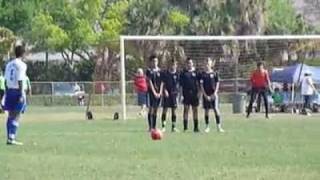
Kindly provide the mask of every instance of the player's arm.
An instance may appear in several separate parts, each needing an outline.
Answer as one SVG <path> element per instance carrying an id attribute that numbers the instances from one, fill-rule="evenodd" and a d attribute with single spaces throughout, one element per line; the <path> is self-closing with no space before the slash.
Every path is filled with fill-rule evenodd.
<path id="1" fill-rule="evenodd" d="M 162 95 L 164 95 L 166 97 L 170 96 L 169 95 L 165 79 L 167 78 L 165 72 L 161 73 L 161 78 L 162 84 L 161 82 L 162 88 L 162 90 L 160 91 Z M 160 88 L 161 90 L 161 85 Z"/>
<path id="2" fill-rule="evenodd" d="M 273 92 L 272 85 L 271 87 L 271 82 L 268 71 L 266 70 L 265 69 L 265 74 L 267 87 L 268 87 L 271 93 Z"/>
<path id="3" fill-rule="evenodd" d="M 24 92 L 23 85 L 23 81 L 21 80 L 18 81 L 19 89 L 19 90 L 21 93 L 22 95 Z"/>
<path id="4" fill-rule="evenodd" d="M 151 88 L 152 92 L 156 97 L 157 93 L 151 80 L 148 80 L 150 88 Z"/>
<path id="5" fill-rule="evenodd" d="M 152 92 L 155 97 L 157 94 L 156 92 L 153 84 L 150 77 L 150 73 L 148 70 L 146 74 L 147 76 L 147 80 L 148 84 L 151 89 Z"/>
<path id="6" fill-rule="evenodd" d="M 32 88 L 31 83 L 32 82 L 28 81 L 28 95 L 30 95 L 31 97 L 32 93 Z"/>
<path id="7" fill-rule="evenodd" d="M 7 82 L 8 81 L 4 80 L 5 86 L 5 91 L 9 90 L 8 89 Z"/>
<path id="8" fill-rule="evenodd" d="M 164 78 L 163 80 L 164 77 L 162 76 L 164 76 L 163 72 L 160 72 L 160 79 L 161 83 L 160 84 L 160 88 L 159 92 L 156 92 L 156 97 L 160 98 L 161 96 L 161 94 L 162 96 L 165 90 Z"/>
<path id="9" fill-rule="evenodd" d="M 200 88 L 201 92 L 204 96 L 206 99 L 210 99 L 210 98 L 206 93 L 204 89 L 203 84 L 204 83 L 200 82 Z"/>
<path id="10" fill-rule="evenodd" d="M 182 100 L 184 98 L 183 95 L 183 89 L 184 85 L 183 82 L 184 84 L 183 79 L 183 72 L 181 72 L 179 76 L 179 90 L 178 88 L 179 94 L 179 100 Z"/>
<path id="11" fill-rule="evenodd" d="M 158 93 L 158 97 L 162 97 L 160 96 L 164 93 L 162 92 L 167 90 L 164 88 L 164 83 L 165 82 L 161 81 L 160 88 L 160 92 Z"/>
<path id="12" fill-rule="evenodd" d="M 220 85 L 220 79 L 218 74 L 216 74 L 215 79 L 216 82 L 215 85 L 214 89 L 215 87 L 214 95 L 216 99 L 217 96 L 219 91 Z"/>
<path id="13" fill-rule="evenodd" d="M 271 86 L 271 81 L 269 75 L 268 71 L 267 73 L 266 71 L 267 84 L 270 88 Z"/>
<path id="14" fill-rule="evenodd" d="M 165 83 L 163 83 L 163 95 L 166 97 L 170 96 L 169 95 L 169 93 Z"/>
<path id="15" fill-rule="evenodd" d="M 196 83 L 198 91 L 197 97 L 198 96 L 200 99 L 202 92 L 203 94 L 202 90 L 202 86 L 200 82 L 201 76 L 199 73 L 196 73 L 197 79 Z"/>
<path id="16" fill-rule="evenodd" d="M 25 81 L 26 75 L 26 69 L 25 69 L 21 66 L 19 67 L 18 65 L 17 73 L 17 77 L 19 90 L 21 94 L 20 102 L 21 100 L 21 103 L 24 99 L 25 94 L 23 86 L 23 81 Z"/>
<path id="17" fill-rule="evenodd" d="M 318 93 L 317 89 L 315 87 L 313 82 L 311 78 L 308 78 L 307 83 L 308 81 L 308 83 L 315 92 Z"/>
<path id="18" fill-rule="evenodd" d="M 200 88 L 201 92 L 207 100 L 208 99 L 210 98 L 206 93 L 204 89 L 204 81 L 202 77 L 201 76 L 199 81 L 200 83 Z"/>

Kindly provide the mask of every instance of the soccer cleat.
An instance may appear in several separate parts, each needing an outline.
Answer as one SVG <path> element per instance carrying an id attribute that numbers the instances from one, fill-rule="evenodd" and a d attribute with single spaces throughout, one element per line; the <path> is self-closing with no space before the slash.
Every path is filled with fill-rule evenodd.
<path id="1" fill-rule="evenodd" d="M 23 144 L 24 143 L 14 140 L 7 140 L 7 145 L 13 145 L 22 146 Z"/>
<path id="2" fill-rule="evenodd" d="M 173 127 L 175 128 L 172 128 L 172 132 L 176 132 L 176 133 L 180 132 L 177 128 Z"/>
<path id="3" fill-rule="evenodd" d="M 142 117 L 146 117 L 146 112 L 142 111 L 138 113 L 138 116 Z"/>
<path id="4" fill-rule="evenodd" d="M 161 131 L 164 133 L 165 131 L 166 133 L 166 128 L 164 126 Z"/>
<path id="5" fill-rule="evenodd" d="M 163 121 L 162 124 L 162 128 L 165 128 L 166 126 L 166 121 Z"/>
<path id="6" fill-rule="evenodd" d="M 205 130 L 206 133 L 209 133 L 210 131 L 210 127 L 208 125 Z"/>
<path id="7" fill-rule="evenodd" d="M 217 130 L 218 132 L 223 133 L 226 131 L 220 127 L 218 127 Z"/>
<path id="8" fill-rule="evenodd" d="M 194 131 L 195 133 L 199 133 L 200 132 L 199 128 L 195 128 Z"/>

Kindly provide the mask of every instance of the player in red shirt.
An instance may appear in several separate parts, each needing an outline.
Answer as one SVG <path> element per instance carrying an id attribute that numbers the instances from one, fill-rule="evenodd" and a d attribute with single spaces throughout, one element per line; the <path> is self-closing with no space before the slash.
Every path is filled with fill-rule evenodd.
<path id="1" fill-rule="evenodd" d="M 147 89 L 148 91 L 147 81 L 143 71 L 140 67 L 137 71 L 137 75 L 136 73 L 134 80 L 134 84 L 138 99 L 138 104 L 141 108 L 139 115 L 144 116 L 145 116 L 146 112 L 147 98 Z"/>
<path id="2" fill-rule="evenodd" d="M 252 74 L 250 79 L 251 85 L 252 87 L 250 100 L 247 112 L 247 118 L 249 118 L 250 114 L 252 111 L 252 107 L 255 100 L 257 96 L 258 95 L 263 97 L 264 101 L 266 117 L 268 119 L 269 117 L 268 112 L 269 114 L 268 101 L 267 95 L 269 90 L 271 90 L 270 84 L 271 85 L 269 76 L 268 71 L 264 68 L 264 64 L 262 62 L 258 62 L 260 63 L 257 63 L 257 68 Z"/>

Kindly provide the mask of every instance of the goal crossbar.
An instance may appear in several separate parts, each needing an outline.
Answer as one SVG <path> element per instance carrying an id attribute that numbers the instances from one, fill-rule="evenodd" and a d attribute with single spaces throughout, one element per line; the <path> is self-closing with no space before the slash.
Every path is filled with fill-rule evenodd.
<path id="1" fill-rule="evenodd" d="M 297 39 L 301 40 L 320 39 L 320 35 L 264 35 L 254 35 L 234 36 L 161 36 L 163 35 L 155 36 L 131 36 L 123 35 L 125 36 L 120 36 L 120 39 L 125 40 L 168 40 L 181 41 L 186 40 L 190 41 L 201 40 L 297 40 Z"/>
<path id="2" fill-rule="evenodd" d="M 255 35 L 233 36 L 162 36 L 164 35 L 151 36 L 127 35 L 123 35 L 121 36 L 120 37 L 120 50 L 121 84 L 121 98 L 122 112 L 122 116 L 123 120 L 127 120 L 126 107 L 126 94 L 125 65 L 125 41 L 139 40 L 160 41 L 158 40 L 177 41 L 197 41 L 202 40 L 209 41 L 216 40 L 220 41 L 241 40 L 316 40 L 316 39 L 320 40 L 320 35 Z"/>

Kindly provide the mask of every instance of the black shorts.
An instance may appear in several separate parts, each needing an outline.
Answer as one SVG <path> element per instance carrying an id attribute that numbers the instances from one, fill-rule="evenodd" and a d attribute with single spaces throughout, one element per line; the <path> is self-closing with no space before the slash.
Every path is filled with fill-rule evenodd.
<path id="1" fill-rule="evenodd" d="M 194 107 L 199 106 L 199 100 L 198 93 L 187 93 L 189 94 L 184 94 L 183 97 L 183 104 L 188 106 L 192 106 Z"/>
<path id="2" fill-rule="evenodd" d="M 162 104 L 163 108 L 176 108 L 177 106 L 177 93 L 169 93 L 169 96 L 168 97 L 164 97 L 163 100 Z"/>
<path id="3" fill-rule="evenodd" d="M 206 109 L 214 109 L 218 110 L 218 97 L 217 99 L 213 99 L 207 100 L 204 96 L 203 98 L 203 108 Z"/>
<path id="4" fill-rule="evenodd" d="M 149 107 L 154 108 L 158 108 L 159 107 L 161 98 L 156 98 L 152 92 L 148 92 L 149 106 Z"/>

